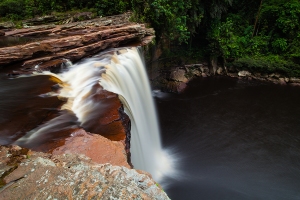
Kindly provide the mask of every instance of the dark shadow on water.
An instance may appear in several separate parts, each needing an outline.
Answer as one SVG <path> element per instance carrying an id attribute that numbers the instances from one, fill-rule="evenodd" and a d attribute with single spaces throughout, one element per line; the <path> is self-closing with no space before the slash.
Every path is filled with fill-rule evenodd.
<path id="1" fill-rule="evenodd" d="M 179 171 L 183 175 L 179 178 L 169 180 L 169 186 L 166 190 L 171 199 L 279 199 L 300 199 L 300 99 L 300 87 L 284 86 L 254 81 L 245 81 L 224 77 L 211 77 L 207 78 L 201 78 L 190 83 L 188 89 L 184 94 L 174 95 L 170 98 L 164 98 L 156 97 L 164 148 L 176 148 L 181 157 Z"/>

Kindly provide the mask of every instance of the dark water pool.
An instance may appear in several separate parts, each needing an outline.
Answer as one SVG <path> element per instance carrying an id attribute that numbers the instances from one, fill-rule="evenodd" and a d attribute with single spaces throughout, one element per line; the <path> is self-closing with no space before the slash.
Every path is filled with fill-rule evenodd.
<path id="1" fill-rule="evenodd" d="M 188 90 L 183 94 L 170 96 L 162 98 L 156 98 L 160 121 L 164 148 L 170 149 L 178 160 L 176 178 L 168 178 L 168 185 L 165 189 L 172 200 L 202 199 L 206 200 L 235 199 L 241 200 L 248 199 L 293 200 L 300 199 L 300 87 L 285 86 L 251 81 L 247 82 L 225 77 L 210 77 L 208 78 L 201 78 L 190 83 Z"/>

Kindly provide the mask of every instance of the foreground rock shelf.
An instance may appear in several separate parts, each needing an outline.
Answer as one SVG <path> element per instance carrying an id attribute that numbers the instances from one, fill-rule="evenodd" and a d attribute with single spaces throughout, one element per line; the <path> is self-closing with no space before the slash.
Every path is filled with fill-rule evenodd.
<path id="1" fill-rule="evenodd" d="M 35 152 L 15 146 L 8 148 L 0 145 L 0 186 L 5 186 L 0 189 L 0 199 L 94 199 L 169 199 L 165 193 L 156 183 L 153 179 L 143 172 L 119 166 L 114 166 L 110 164 L 98 164 L 94 162 L 89 158 L 85 156 L 72 154 L 54 155 Z"/>

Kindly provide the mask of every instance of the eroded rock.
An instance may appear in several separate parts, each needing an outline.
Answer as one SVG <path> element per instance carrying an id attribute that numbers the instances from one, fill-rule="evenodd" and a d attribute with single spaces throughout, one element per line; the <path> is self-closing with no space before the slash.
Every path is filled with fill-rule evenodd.
<path id="1" fill-rule="evenodd" d="M 251 73 L 247 71 L 239 71 L 238 74 L 239 77 L 244 77 L 251 76 Z"/>
<path id="2" fill-rule="evenodd" d="M 9 200 L 18 199 L 150 199 L 169 199 L 165 192 L 161 190 L 154 180 L 147 175 L 133 169 L 129 169 L 125 167 L 113 166 L 110 164 L 96 164 L 84 155 L 75 155 L 67 154 L 51 156 L 50 154 L 31 152 L 27 157 L 22 160 L 16 169 L 11 172 L 4 178 L 5 184 L 0 190 L 0 199 L 5 199 Z M 8 151 L 6 147 L 1 147 L 0 155 L 4 154 Z"/>
<path id="3" fill-rule="evenodd" d="M 127 156 L 125 150 L 125 146 L 124 142 L 120 141 L 112 141 L 101 136 L 96 134 L 87 133 L 82 129 L 74 131 L 71 135 L 71 137 L 67 138 L 64 145 L 53 150 L 52 155 L 69 154 L 82 154 L 87 156 L 95 162 L 100 164 L 109 163 L 113 165 L 123 166 L 129 168 L 131 168 L 127 162 Z"/>
<path id="4" fill-rule="evenodd" d="M 32 27 L 24 29 L 9 31 L 4 34 L 10 37 L 34 37 L 36 41 L 23 45 L 19 45 L 8 47 L 0 48 L 0 65 L 7 65 L 13 62 L 21 62 L 24 68 L 33 67 L 36 65 L 55 60 L 56 63 L 63 58 L 71 60 L 73 62 L 88 56 L 93 55 L 105 49 L 119 46 L 130 42 L 134 42 L 138 45 L 145 45 L 151 42 L 154 37 L 154 30 L 150 28 L 146 28 L 145 25 L 129 22 L 130 13 L 124 13 L 126 14 L 83 21 L 62 25 L 45 25 Z M 81 14 L 78 18 L 82 18 Z M 88 17 L 89 15 L 83 15 Z"/>
<path id="5" fill-rule="evenodd" d="M 188 79 L 186 77 L 186 71 L 183 69 L 177 69 L 173 71 L 172 71 L 170 75 L 170 79 L 178 82 L 182 82 L 184 83 L 188 82 Z"/>

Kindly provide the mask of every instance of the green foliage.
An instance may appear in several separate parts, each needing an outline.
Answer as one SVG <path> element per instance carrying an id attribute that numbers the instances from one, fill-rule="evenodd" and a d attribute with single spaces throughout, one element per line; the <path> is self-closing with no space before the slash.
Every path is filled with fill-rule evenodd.
<path id="1" fill-rule="evenodd" d="M 162 37 L 168 40 L 176 40 L 180 43 L 187 43 L 188 40 L 191 34 L 193 34 L 196 28 L 199 24 L 203 16 L 203 12 L 197 7 L 193 6 L 193 4 L 198 5 L 198 1 L 186 0 L 178 0 L 174 1 L 168 0 L 132 0 L 132 6 L 135 15 L 135 19 L 142 22 L 150 22 L 152 26 L 156 29 L 158 38 Z"/>
<path id="2" fill-rule="evenodd" d="M 97 14 L 100 15 L 104 16 L 118 14 L 126 12 L 129 9 L 130 3 L 129 1 L 111 0 L 97 0 L 94 5 L 97 10 Z"/>
<path id="3" fill-rule="evenodd" d="M 24 0 L 2 0 L 0 3 L 0 17 L 4 17 L 11 20 L 17 20 L 22 19 L 25 15 L 24 8 L 25 4 Z"/>
<path id="4" fill-rule="evenodd" d="M 269 55 L 271 56 L 255 57 L 246 57 L 238 59 L 231 63 L 229 63 L 225 64 L 229 67 L 229 66 L 233 66 L 239 70 L 248 70 L 251 72 L 259 72 L 268 74 L 272 73 L 277 72 L 286 76 L 291 77 L 299 77 L 300 75 L 300 65 L 296 64 L 293 62 L 282 57 L 274 55 Z"/>
<path id="5" fill-rule="evenodd" d="M 64 12 L 74 10 L 95 9 L 98 15 L 102 15 L 104 16 L 118 14 L 125 12 L 130 9 L 130 0 L 93 0 L 89 1 L 83 0 L 72 0 L 68 1 L 62 0 L 3 0 L 0 4 L 0 17 L 4 17 L 8 19 L 14 20 L 18 20 L 26 18 L 30 18 L 43 15 L 50 14 L 53 12 Z"/>

